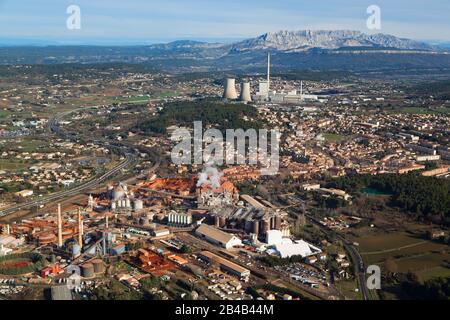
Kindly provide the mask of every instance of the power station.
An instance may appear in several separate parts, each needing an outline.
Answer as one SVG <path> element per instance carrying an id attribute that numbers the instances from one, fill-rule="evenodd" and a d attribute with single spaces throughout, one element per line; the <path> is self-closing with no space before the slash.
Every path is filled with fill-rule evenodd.
<path id="1" fill-rule="evenodd" d="M 271 81 L 270 77 L 271 73 L 271 56 L 269 51 L 267 57 L 267 64 L 266 79 L 259 82 L 258 90 L 253 96 L 251 93 L 251 87 L 249 82 L 242 82 L 239 98 L 236 92 L 236 82 L 234 78 L 229 78 L 226 80 L 223 98 L 229 100 L 236 100 L 244 103 L 248 103 L 253 101 L 258 102 L 270 102 L 283 104 L 284 103 L 301 103 L 306 101 L 315 102 L 324 102 L 325 96 L 320 97 L 316 95 L 308 94 L 304 94 L 303 85 L 303 81 L 301 82 L 300 91 L 294 90 L 287 92 L 277 92 L 274 90 L 271 91 Z"/>

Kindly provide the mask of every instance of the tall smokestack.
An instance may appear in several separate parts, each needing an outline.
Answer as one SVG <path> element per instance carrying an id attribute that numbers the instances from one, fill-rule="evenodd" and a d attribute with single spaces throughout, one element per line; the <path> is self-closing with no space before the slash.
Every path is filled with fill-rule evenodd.
<path id="1" fill-rule="evenodd" d="M 271 62 L 270 51 L 268 51 L 267 66 L 267 81 L 268 91 L 270 91 L 270 68 Z"/>
<path id="2" fill-rule="evenodd" d="M 61 204 L 58 204 L 57 222 L 58 224 L 58 247 L 62 247 L 63 246 L 62 231 L 62 219 L 61 208 Z"/>
<path id="3" fill-rule="evenodd" d="M 81 249 L 83 246 L 83 233 L 84 231 L 82 218 L 81 214 L 81 210 L 78 208 L 78 242 Z"/>
<path id="4" fill-rule="evenodd" d="M 226 81 L 224 95 L 223 93 L 223 98 L 226 99 L 234 100 L 238 97 L 235 86 L 235 79 L 231 78 L 228 78 Z"/>
<path id="5" fill-rule="evenodd" d="M 248 82 L 243 82 L 241 86 L 241 90 L 240 101 L 245 102 L 251 102 L 250 85 L 250 83 Z"/>

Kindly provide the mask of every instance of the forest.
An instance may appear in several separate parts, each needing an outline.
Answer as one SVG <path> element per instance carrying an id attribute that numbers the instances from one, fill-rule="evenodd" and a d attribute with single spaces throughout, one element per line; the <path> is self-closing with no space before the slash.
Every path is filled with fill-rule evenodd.
<path id="1" fill-rule="evenodd" d="M 241 128 L 245 130 L 252 128 L 256 130 L 262 127 L 262 123 L 257 119 L 258 115 L 257 111 L 255 107 L 242 104 L 231 104 L 216 100 L 202 100 L 194 102 L 174 102 L 166 105 L 157 118 L 142 121 L 137 124 L 135 129 L 149 133 L 154 133 L 161 134 L 166 133 L 166 129 L 173 125 L 193 127 L 193 121 L 202 121 L 203 128 L 214 127 L 223 131 L 227 129 L 236 129 Z"/>
<path id="2" fill-rule="evenodd" d="M 413 215 L 420 220 L 450 225 L 450 180 L 442 179 L 431 177 L 424 177 L 413 173 L 408 174 L 355 175 L 336 178 L 327 183 L 327 187 L 342 189 L 354 195 L 359 195 L 362 188 L 371 188 L 391 195 L 389 205 L 399 208 Z"/>

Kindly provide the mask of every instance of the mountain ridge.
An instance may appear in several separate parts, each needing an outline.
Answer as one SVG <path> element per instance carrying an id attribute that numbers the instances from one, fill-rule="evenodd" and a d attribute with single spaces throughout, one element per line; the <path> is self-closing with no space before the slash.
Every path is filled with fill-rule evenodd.
<path id="1" fill-rule="evenodd" d="M 290 52 L 299 52 L 314 49 L 319 49 L 334 50 L 345 47 L 361 47 L 378 49 L 385 48 L 401 50 L 439 51 L 444 51 L 444 49 L 437 46 L 430 45 L 422 42 L 381 33 L 371 34 L 367 34 L 359 31 L 349 30 L 299 30 L 295 31 L 283 30 L 275 32 L 268 32 L 257 37 L 248 39 L 232 44 L 231 50 L 234 52 L 259 50 L 263 49 L 267 49 Z"/>

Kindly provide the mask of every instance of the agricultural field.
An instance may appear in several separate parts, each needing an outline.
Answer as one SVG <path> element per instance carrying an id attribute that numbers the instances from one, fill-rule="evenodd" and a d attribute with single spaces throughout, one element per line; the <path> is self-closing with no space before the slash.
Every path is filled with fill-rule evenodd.
<path id="1" fill-rule="evenodd" d="M 423 239 L 404 232 L 390 233 L 362 237 L 356 240 L 359 244 L 359 249 L 364 261 L 366 265 L 375 264 L 382 266 L 387 259 L 392 259 L 397 266 L 398 272 L 405 273 L 412 271 L 418 274 L 422 280 L 427 280 L 434 277 L 443 276 L 450 276 L 450 268 L 448 268 L 450 260 L 450 247 L 447 245 Z"/>
<path id="2" fill-rule="evenodd" d="M 346 299 L 353 300 L 360 300 L 361 296 L 360 292 L 354 290 L 358 288 L 358 286 L 355 280 L 338 280 L 340 281 L 336 281 L 334 285 L 335 285 L 336 289 L 340 291 L 345 297 Z"/>
<path id="3" fill-rule="evenodd" d="M 21 160 L 9 159 L 0 159 L 0 170 L 14 170 L 12 171 L 19 170 L 23 170 L 27 168 L 32 163 L 28 162 L 25 162 Z"/>
<path id="4" fill-rule="evenodd" d="M 163 91 L 165 92 L 160 92 L 158 95 L 158 97 L 162 98 L 173 97 L 178 95 L 179 94 L 175 91 Z"/>

